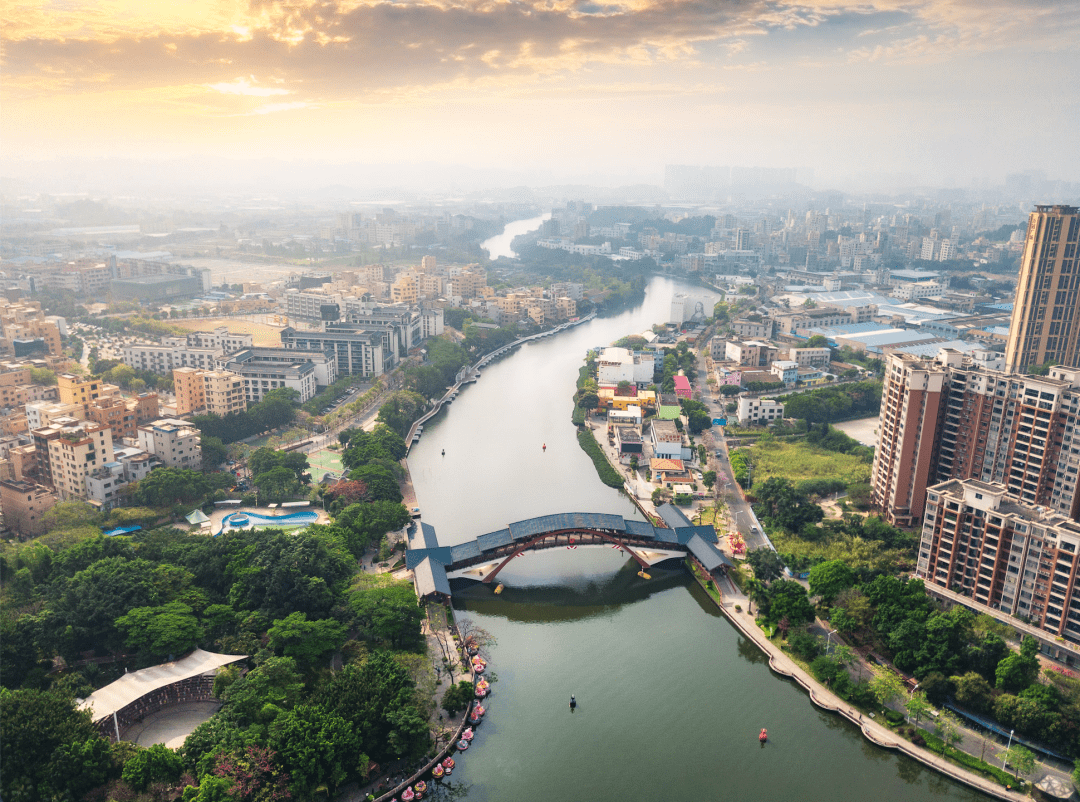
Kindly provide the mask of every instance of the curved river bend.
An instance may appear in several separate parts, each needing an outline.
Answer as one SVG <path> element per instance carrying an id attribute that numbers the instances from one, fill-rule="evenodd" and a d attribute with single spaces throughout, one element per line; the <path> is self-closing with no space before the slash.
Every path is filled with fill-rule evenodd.
<path id="1" fill-rule="evenodd" d="M 986 798 L 909 760 L 873 746 L 848 722 L 815 708 L 801 688 L 772 674 L 762 654 L 737 633 L 682 570 L 655 570 L 647 582 L 612 548 L 543 551 L 518 559 L 499 575 L 506 588 L 498 597 L 485 585 L 455 591 L 455 607 L 497 636 L 490 667 L 497 676 L 484 724 L 453 775 L 454 796 L 474 802 L 530 802 L 724 799 L 754 802 L 794 801 L 977 800 Z M 650 282 L 643 305 L 615 317 L 595 320 L 557 336 L 526 345 L 484 370 L 478 384 L 467 386 L 449 410 L 429 422 L 408 460 L 425 521 L 435 526 L 442 544 L 451 545 L 535 515 L 573 511 L 607 512 L 640 517 L 629 500 L 600 482 L 588 457 L 578 447 L 570 418 L 574 385 L 585 351 L 666 319 L 677 284 L 659 276 Z M 761 727 L 769 728 L 770 742 L 761 748 L 756 737 Z M 573 692 L 580 704 L 572 714 L 567 703 Z"/>

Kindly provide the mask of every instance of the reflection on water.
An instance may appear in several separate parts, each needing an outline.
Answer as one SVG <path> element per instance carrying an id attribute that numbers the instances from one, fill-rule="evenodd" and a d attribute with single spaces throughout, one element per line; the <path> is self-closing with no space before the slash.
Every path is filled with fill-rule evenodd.
<path id="1" fill-rule="evenodd" d="M 983 797 L 904 758 L 870 745 L 853 724 L 815 708 L 797 683 L 778 679 L 757 647 L 724 620 L 702 589 L 674 563 L 650 571 L 654 579 L 640 580 L 634 564 L 612 548 L 547 549 L 513 560 L 498 576 L 506 588 L 497 596 L 489 585 L 455 586 L 454 607 L 496 636 L 490 669 L 499 677 L 472 746 L 460 759 L 452 780 L 470 802 L 562 802 L 641 802 L 703 799 L 816 802 L 949 799 L 974 801 Z M 523 348 L 483 371 L 481 381 L 466 388 L 447 414 L 430 423 L 409 461 L 425 521 L 435 526 L 444 545 L 458 543 L 534 515 L 578 510 L 639 516 L 627 499 L 599 482 L 589 458 L 579 449 L 570 420 L 570 398 L 584 351 L 666 319 L 676 283 L 661 277 L 650 283 L 644 305 L 613 318 L 594 320 L 572 331 Z M 762 749 L 756 735 L 765 726 L 771 741 Z M 573 692 L 580 705 L 571 716 L 567 702 Z"/>

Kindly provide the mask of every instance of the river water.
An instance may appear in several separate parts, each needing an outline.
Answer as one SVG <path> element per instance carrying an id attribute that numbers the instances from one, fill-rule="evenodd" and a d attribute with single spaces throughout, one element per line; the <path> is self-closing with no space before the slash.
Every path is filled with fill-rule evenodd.
<path id="1" fill-rule="evenodd" d="M 517 255 L 511 248 L 512 242 L 514 238 L 538 229 L 542 223 L 551 217 L 550 212 L 537 217 L 514 221 L 506 225 L 503 232 L 482 242 L 480 247 L 488 251 L 490 260 L 496 260 L 503 256 L 512 259 L 516 259 Z"/>
<path id="2" fill-rule="evenodd" d="M 497 597 L 487 585 L 455 589 L 455 608 L 497 637 L 490 666 L 497 677 L 484 722 L 453 775 L 454 796 L 474 802 L 526 802 L 724 799 L 753 801 L 973 800 L 986 798 L 901 756 L 875 748 L 847 721 L 816 709 L 798 686 L 771 673 L 763 655 L 728 623 L 681 569 L 652 569 L 652 580 L 640 580 L 633 565 L 609 547 L 547 550 L 519 558 L 499 574 L 506 590 Z M 600 483 L 590 460 L 578 446 L 570 419 L 574 384 L 586 350 L 666 320 L 677 284 L 659 276 L 650 282 L 643 304 L 613 318 L 596 319 L 560 335 L 526 345 L 484 370 L 479 382 L 464 389 L 451 408 L 430 422 L 408 460 L 425 522 L 435 525 L 441 544 L 451 545 L 535 515 L 586 510 L 639 516 L 627 498 Z M 769 728 L 770 742 L 762 748 L 755 737 L 762 726 Z M 580 701 L 574 714 L 567 709 L 570 693 Z"/>

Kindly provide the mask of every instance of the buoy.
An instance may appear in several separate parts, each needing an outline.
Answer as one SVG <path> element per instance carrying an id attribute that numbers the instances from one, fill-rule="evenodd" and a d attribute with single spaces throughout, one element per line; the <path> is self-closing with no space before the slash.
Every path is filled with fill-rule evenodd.
<path id="1" fill-rule="evenodd" d="M 501 594 L 504 588 L 503 584 L 500 583 L 496 588 L 494 592 L 496 595 Z"/>

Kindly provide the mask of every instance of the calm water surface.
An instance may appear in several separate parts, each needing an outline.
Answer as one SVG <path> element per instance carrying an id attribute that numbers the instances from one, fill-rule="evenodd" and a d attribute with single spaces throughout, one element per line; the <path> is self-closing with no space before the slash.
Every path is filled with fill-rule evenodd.
<path id="1" fill-rule="evenodd" d="M 453 775 L 454 796 L 470 802 L 580 800 L 801 800 L 978 800 L 986 797 L 922 768 L 918 763 L 873 747 L 846 721 L 816 709 L 801 688 L 770 673 L 763 655 L 728 623 L 681 570 L 655 569 L 647 582 L 612 548 L 543 551 L 520 558 L 500 573 L 504 593 L 477 585 L 455 590 L 455 607 L 497 636 L 490 666 L 497 677 L 484 724 Z M 652 280 L 643 305 L 614 318 L 595 320 L 562 335 L 526 346 L 485 370 L 478 384 L 467 387 L 448 412 L 431 422 L 409 460 L 424 520 L 435 526 L 443 544 L 458 543 L 523 518 L 555 512 L 592 511 L 638 516 L 629 500 L 600 483 L 590 461 L 578 447 L 570 420 L 574 382 L 586 350 L 665 320 L 677 284 L 663 277 Z M 768 727 L 771 739 L 763 749 L 755 738 L 761 727 Z M 581 703 L 576 713 L 567 708 L 571 692 Z"/>
<path id="2" fill-rule="evenodd" d="M 551 217 L 550 212 L 538 217 L 514 221 L 506 225 L 502 233 L 486 240 L 481 243 L 481 248 L 488 251 L 490 259 L 495 260 L 503 256 L 512 259 L 516 259 L 517 255 L 511 248 L 512 241 L 516 237 L 538 229 L 544 221 Z"/>

